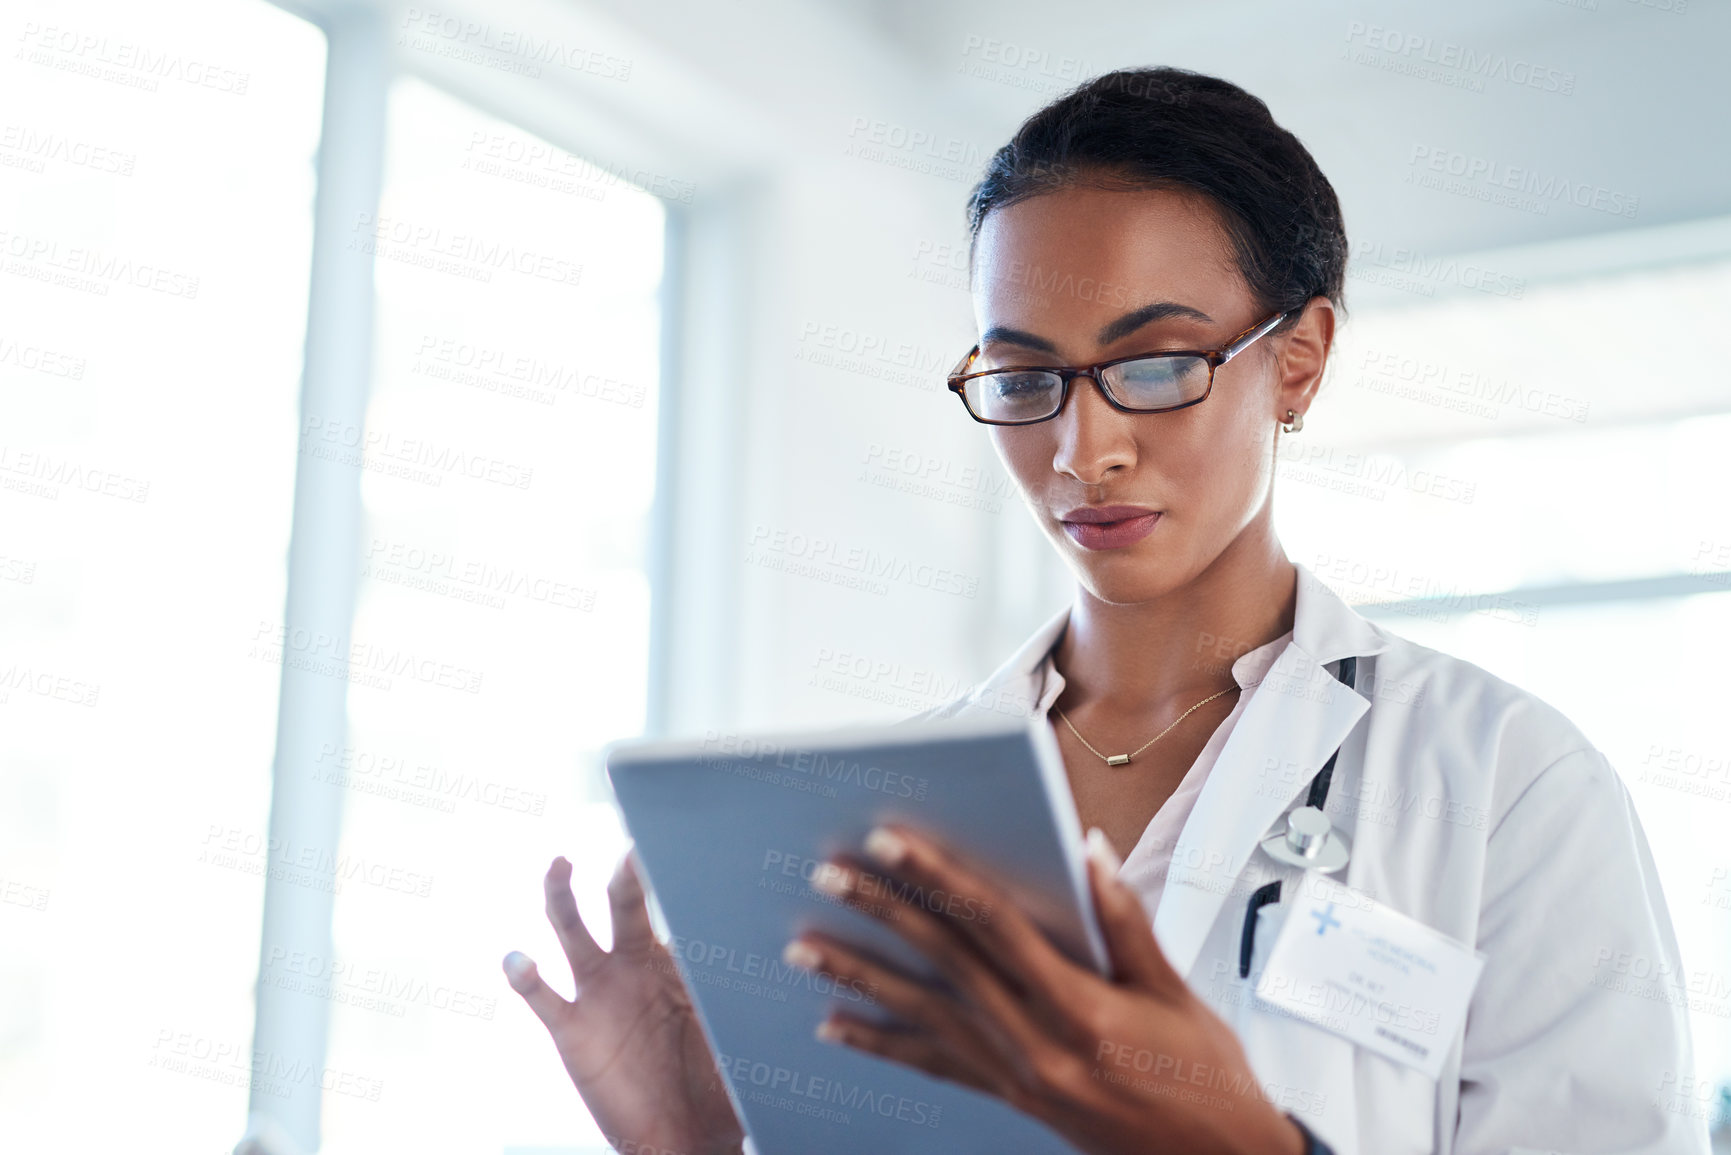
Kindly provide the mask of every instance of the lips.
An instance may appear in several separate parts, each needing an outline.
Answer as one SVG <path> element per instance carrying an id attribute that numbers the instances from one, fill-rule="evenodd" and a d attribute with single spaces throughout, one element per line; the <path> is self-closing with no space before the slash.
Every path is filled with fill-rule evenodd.
<path id="1" fill-rule="evenodd" d="M 1088 549 L 1103 549 L 1120 548 L 1133 544 L 1151 533 L 1162 516 L 1160 512 L 1128 504 L 1092 507 L 1079 507 L 1061 515 L 1060 520 L 1065 530 L 1078 544 Z"/>

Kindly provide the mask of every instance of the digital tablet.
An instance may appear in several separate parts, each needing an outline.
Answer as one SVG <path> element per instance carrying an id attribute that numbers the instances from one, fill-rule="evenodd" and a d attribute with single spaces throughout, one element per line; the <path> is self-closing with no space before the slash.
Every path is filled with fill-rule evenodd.
<path id="1" fill-rule="evenodd" d="M 813 871 L 832 854 L 859 854 L 865 835 L 878 823 L 900 823 L 936 837 L 963 861 L 990 875 L 1014 903 L 1037 922 L 1066 956 L 1102 974 L 1107 954 L 1090 898 L 1079 822 L 1054 737 L 1041 720 L 967 717 L 769 735 L 708 732 L 701 740 L 613 742 L 605 750 L 609 778 L 681 970 L 753 1148 L 761 1155 L 1003 1155 L 1060 1155 L 1074 1150 L 1043 1125 L 990 1097 L 859 1051 L 818 1041 L 813 1032 L 831 1004 L 874 1018 L 869 992 L 784 964 L 782 950 L 799 932 L 814 928 L 859 945 L 917 975 L 935 977 L 930 967 L 892 931 L 810 886 Z M 968 917 L 967 907 L 944 896 L 915 894 L 916 901 Z"/>

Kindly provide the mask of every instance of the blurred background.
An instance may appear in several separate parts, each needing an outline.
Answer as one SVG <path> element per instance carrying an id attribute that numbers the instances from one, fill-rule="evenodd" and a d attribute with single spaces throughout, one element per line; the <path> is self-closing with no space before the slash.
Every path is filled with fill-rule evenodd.
<path id="1" fill-rule="evenodd" d="M 987 159 L 1029 113 L 1083 79 L 1117 67 L 1170 64 L 1243 84 L 1308 145 L 1340 193 L 1352 241 L 1347 324 L 1304 436 L 1284 441 L 1276 508 L 1289 553 L 1390 629 L 1468 658 L 1548 699 L 1577 721 L 1623 773 L 1662 870 L 1687 974 L 1636 977 L 1692 1010 L 1699 1077 L 1649 1088 L 1668 1107 L 1722 1125 L 1731 1111 L 1731 724 L 1725 704 L 1731 623 L 1731 151 L 1725 147 L 1731 7 L 1706 0 L 1036 4 L 1018 0 L 493 0 L 423 6 L 314 0 L 7 0 L 0 105 L 0 1143 L 13 1152 L 162 1151 L 573 1153 L 604 1149 L 541 1027 L 503 981 L 500 957 L 523 948 L 569 993 L 542 910 L 541 873 L 556 853 L 573 859 L 584 914 L 605 928 L 604 883 L 624 845 L 596 753 L 619 737 L 896 719 L 964 693 L 1069 597 L 1070 584 L 941 376 L 972 342 L 963 202 Z"/>

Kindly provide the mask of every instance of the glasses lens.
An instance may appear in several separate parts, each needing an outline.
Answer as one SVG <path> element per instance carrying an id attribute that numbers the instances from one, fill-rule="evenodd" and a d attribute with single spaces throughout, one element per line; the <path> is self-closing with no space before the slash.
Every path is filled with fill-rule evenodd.
<path id="1" fill-rule="evenodd" d="M 1062 390 L 1062 379 L 1058 374 L 1033 370 L 1018 370 L 988 374 L 968 380 L 963 386 L 969 408 L 980 418 L 992 421 L 1025 421 L 1048 417 L 1057 410 Z"/>
<path id="2" fill-rule="evenodd" d="M 1192 356 L 1160 356 L 1124 362 L 1104 369 L 1105 383 L 1115 398 L 1128 407 L 1138 409 L 1159 409 L 1176 407 L 1196 401 L 1206 393 L 1209 382 L 1209 367 L 1206 359 Z"/>

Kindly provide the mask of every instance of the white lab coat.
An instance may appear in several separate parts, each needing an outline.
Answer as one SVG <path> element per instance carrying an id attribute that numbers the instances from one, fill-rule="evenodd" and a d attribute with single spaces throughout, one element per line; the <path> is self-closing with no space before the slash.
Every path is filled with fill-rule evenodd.
<path id="1" fill-rule="evenodd" d="M 1157 939 L 1174 966 L 1237 1032 L 1261 1084 L 1341 1155 L 1497 1155 L 1520 1152 L 1697 1154 L 1708 1151 L 1705 1124 L 1691 1107 L 1692 1051 L 1681 981 L 1641 981 L 1636 975 L 1682 976 L 1677 944 L 1646 839 L 1621 779 L 1574 725 L 1547 704 L 1477 667 L 1382 631 L 1300 566 L 1293 636 L 1266 676 L 1251 689 L 1172 853 L 1172 867 L 1153 919 Z M 1343 740 L 1325 810 L 1353 847 L 1341 882 L 1482 951 L 1487 959 L 1461 1031 L 1437 1080 L 1259 1003 L 1249 994 L 1304 873 L 1277 863 L 1257 846 L 1266 834 L 1284 831 L 1284 813 L 1304 803 L 1312 776 Z M 1039 703 L 1041 664 L 1067 621 L 1068 607 L 1050 620 L 973 692 L 915 717 L 932 718 Z M 1241 935 L 1250 892 L 1280 878 L 1281 901 L 1260 910 L 1250 978 L 1238 978 Z M 1348 655 L 1358 658 L 1356 694 L 1322 667 Z"/>

